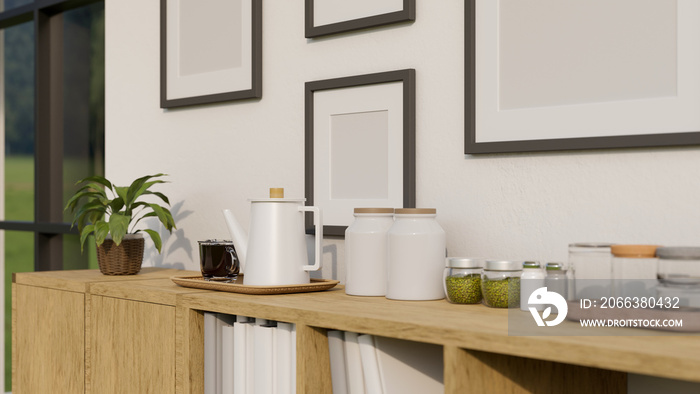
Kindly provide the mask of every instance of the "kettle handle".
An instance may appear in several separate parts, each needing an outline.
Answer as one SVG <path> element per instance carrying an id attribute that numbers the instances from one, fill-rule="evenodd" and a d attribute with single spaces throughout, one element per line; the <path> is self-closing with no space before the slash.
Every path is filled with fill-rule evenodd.
<path id="1" fill-rule="evenodd" d="M 321 246 L 323 235 L 322 214 L 319 207 L 309 206 L 299 206 L 298 208 L 300 212 L 314 212 L 315 243 L 315 254 L 314 265 L 304 265 L 303 268 L 304 271 L 315 271 L 321 269 L 321 259 L 322 261 Z"/>

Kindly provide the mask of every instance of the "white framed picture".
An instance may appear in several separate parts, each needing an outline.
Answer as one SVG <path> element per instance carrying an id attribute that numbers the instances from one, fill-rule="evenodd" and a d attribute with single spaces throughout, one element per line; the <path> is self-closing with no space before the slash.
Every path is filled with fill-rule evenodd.
<path id="1" fill-rule="evenodd" d="M 161 0 L 161 108 L 169 108 L 182 106 L 261 97 L 262 87 L 262 0 L 208 0 L 203 2 L 195 0 Z"/>
<path id="2" fill-rule="evenodd" d="M 700 13 L 700 3 L 692 0 L 665 1 L 605 0 L 573 0 L 563 3 L 555 0 L 503 1 L 476 0 L 465 3 L 465 64 L 466 98 L 465 153 L 484 153 L 684 145 L 700 143 L 700 61 L 700 27 L 694 17 Z"/>
<path id="3" fill-rule="evenodd" d="M 415 70 L 409 69 L 310 82 L 306 82 L 306 192 L 307 204 L 321 207 L 324 219 L 324 235 L 344 235 L 345 228 L 352 222 L 354 207 L 415 207 Z M 309 220 L 307 227 L 312 227 Z"/>
<path id="4" fill-rule="evenodd" d="M 343 0 L 305 0 L 305 38 L 311 38 L 372 27 L 395 23 L 415 20 L 415 0 L 355 0 L 351 1 Z"/>

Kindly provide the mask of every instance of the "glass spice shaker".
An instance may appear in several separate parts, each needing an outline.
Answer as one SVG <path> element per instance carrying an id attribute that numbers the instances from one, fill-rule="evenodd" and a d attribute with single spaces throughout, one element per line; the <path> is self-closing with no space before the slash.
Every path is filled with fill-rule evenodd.
<path id="1" fill-rule="evenodd" d="M 520 296 L 520 309 L 523 311 L 528 311 L 529 297 L 534 291 L 542 287 L 545 287 L 545 275 L 539 262 L 533 261 L 529 261 L 524 263 L 523 264 L 523 270 L 521 275 L 520 288 L 521 291 Z M 532 305 L 539 311 L 544 310 L 544 304 Z"/>
<path id="2" fill-rule="evenodd" d="M 546 269 L 545 284 L 548 292 L 556 292 L 566 299 L 567 299 L 568 289 L 568 279 L 563 264 L 558 262 L 547 262 L 545 269 Z"/>
<path id="3" fill-rule="evenodd" d="M 480 303 L 482 299 L 481 286 L 481 274 L 484 261 L 480 259 L 476 259 L 456 257 L 451 257 L 446 260 L 446 266 L 444 270 L 444 278 L 443 282 L 445 294 L 448 301 L 452 303 L 463 304 L 475 304 Z"/>

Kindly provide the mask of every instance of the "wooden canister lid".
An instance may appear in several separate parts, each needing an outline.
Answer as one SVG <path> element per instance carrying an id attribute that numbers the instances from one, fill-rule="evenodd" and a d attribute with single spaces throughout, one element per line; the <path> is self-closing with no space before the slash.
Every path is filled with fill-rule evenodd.
<path id="1" fill-rule="evenodd" d="M 363 207 L 361 208 L 354 208 L 354 213 L 359 214 L 393 214 L 394 212 L 394 208 L 377 208 L 367 207 Z"/>
<path id="2" fill-rule="evenodd" d="M 436 209 L 434 208 L 397 208 L 395 211 L 396 214 L 436 214 Z"/>
<path id="3" fill-rule="evenodd" d="M 284 198 L 284 188 L 270 188 L 270 193 L 269 191 L 270 198 Z"/>
<path id="4" fill-rule="evenodd" d="M 639 258 L 651 258 L 655 257 L 658 245 L 626 245 L 611 245 L 611 251 L 612 255 L 616 257 Z"/>

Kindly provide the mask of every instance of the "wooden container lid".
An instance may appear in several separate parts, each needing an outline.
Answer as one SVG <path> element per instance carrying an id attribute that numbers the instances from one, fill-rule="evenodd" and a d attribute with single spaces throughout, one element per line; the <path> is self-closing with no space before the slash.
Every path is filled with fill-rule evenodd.
<path id="1" fill-rule="evenodd" d="M 436 214 L 436 209 L 434 208 L 397 208 L 395 211 L 396 214 Z"/>
<path id="2" fill-rule="evenodd" d="M 269 191 L 270 198 L 284 198 L 284 188 L 270 188 Z"/>
<path id="3" fill-rule="evenodd" d="M 611 245 L 611 253 L 616 257 L 641 258 L 651 258 L 655 257 L 658 245 Z"/>
<path id="4" fill-rule="evenodd" d="M 376 208 L 365 207 L 361 208 L 354 208 L 354 213 L 359 214 L 393 214 L 394 212 L 394 208 Z"/>

